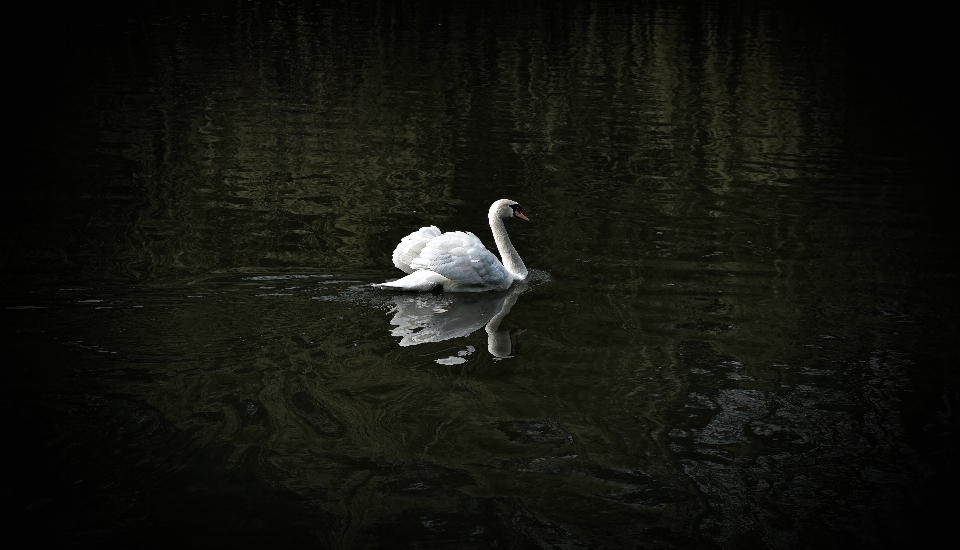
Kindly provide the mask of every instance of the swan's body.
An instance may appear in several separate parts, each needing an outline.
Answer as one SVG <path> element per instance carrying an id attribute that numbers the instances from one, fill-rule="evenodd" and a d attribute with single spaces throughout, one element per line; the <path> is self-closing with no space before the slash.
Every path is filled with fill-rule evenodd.
<path id="1" fill-rule="evenodd" d="M 393 253 L 394 265 L 409 274 L 399 280 L 375 285 L 382 288 L 409 291 L 429 291 L 439 287 L 451 292 L 478 292 L 492 290 L 506 290 L 515 281 L 526 279 L 528 271 L 510 241 L 502 220 L 507 217 L 515 217 L 529 222 L 516 201 L 503 199 L 493 203 L 488 212 L 488 218 L 502 262 L 486 248 L 473 233 L 459 231 L 443 233 L 435 226 L 423 227 L 403 238 Z"/>

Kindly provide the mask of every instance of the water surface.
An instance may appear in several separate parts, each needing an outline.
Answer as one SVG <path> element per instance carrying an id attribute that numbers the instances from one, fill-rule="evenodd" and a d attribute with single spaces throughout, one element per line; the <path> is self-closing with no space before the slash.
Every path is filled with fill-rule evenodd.
<path id="1" fill-rule="evenodd" d="M 862 46 L 876 37 L 837 13 L 781 5 L 544 3 L 449 6 L 415 3 L 289 5 L 252 1 L 71 10 L 71 47 L 55 74 L 23 89 L 30 120 L 15 127 L 21 143 L 7 162 L 3 238 L 3 453 L 5 521 L 66 546 L 577 548 L 734 548 L 877 547 L 907 543 L 917 533 L 941 534 L 956 516 L 958 241 L 945 200 L 945 147 L 934 132 L 942 115 L 913 84 L 927 63 Z M 485 210 L 500 197 L 518 200 L 533 223 L 508 222 L 510 237 L 534 275 L 505 293 L 397 295 L 368 286 L 401 275 L 389 261 L 398 239 L 423 225 L 474 232 L 492 246 Z"/>

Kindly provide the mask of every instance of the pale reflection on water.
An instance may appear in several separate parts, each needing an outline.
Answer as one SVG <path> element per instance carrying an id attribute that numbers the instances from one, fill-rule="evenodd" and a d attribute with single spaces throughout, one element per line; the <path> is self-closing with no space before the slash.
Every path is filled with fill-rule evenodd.
<path id="1" fill-rule="evenodd" d="M 30 123 L 10 128 L 24 154 L 13 154 L 4 180 L 21 182 L 3 202 L 3 346 L 4 512 L 14 528 L 64 546 L 117 546 L 709 548 L 875 547 L 909 543 L 917 531 L 937 535 L 956 517 L 958 241 L 934 182 L 950 180 L 923 106 L 933 104 L 908 73 L 871 75 L 872 59 L 850 45 L 848 21 L 821 10 L 781 4 L 542 4 L 248 3 L 146 4 L 76 14 L 63 80 L 22 106 Z M 527 284 L 489 295 L 397 295 L 368 286 L 396 275 L 389 253 L 409 228 L 432 224 L 466 229 L 491 242 L 481 211 L 501 196 L 513 197 L 537 220 L 512 238 L 534 275 Z"/>
<path id="2" fill-rule="evenodd" d="M 391 330 L 392 335 L 400 338 L 399 345 L 404 347 L 465 337 L 483 328 L 487 335 L 487 350 L 494 358 L 503 359 L 511 357 L 516 347 L 516 338 L 523 329 L 500 330 L 500 324 L 516 303 L 520 295 L 535 285 L 549 280 L 549 274 L 533 270 L 526 281 L 516 283 L 506 291 L 475 294 L 449 293 L 442 294 L 414 293 L 399 294 L 390 299 L 393 314 L 390 323 L 396 327 Z M 471 345 L 463 352 L 458 352 L 459 356 L 437 360 L 442 364 L 461 364 L 466 361 L 462 356 L 472 354 L 474 349 Z"/>

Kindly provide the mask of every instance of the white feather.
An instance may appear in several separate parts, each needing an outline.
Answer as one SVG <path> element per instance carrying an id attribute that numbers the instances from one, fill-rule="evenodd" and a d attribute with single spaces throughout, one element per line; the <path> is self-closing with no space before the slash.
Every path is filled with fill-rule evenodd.
<path id="1" fill-rule="evenodd" d="M 433 238 L 440 236 L 441 232 L 436 226 L 421 227 L 419 230 L 404 237 L 394 251 L 392 258 L 394 265 L 398 268 L 407 273 L 412 273 L 416 270 L 410 267 L 410 262 L 417 258 L 425 245 Z"/>
<path id="2" fill-rule="evenodd" d="M 503 217 L 525 217 L 516 215 L 513 207 L 520 208 L 514 201 L 504 199 L 494 203 L 487 214 L 498 249 L 506 265 L 490 252 L 474 234 L 460 231 L 441 233 L 436 226 L 423 227 L 403 238 L 393 253 L 393 264 L 409 275 L 398 280 L 375 285 L 384 288 L 412 291 L 427 291 L 442 285 L 444 291 L 475 292 L 507 289 L 514 281 L 526 279 L 527 270 L 510 242 L 502 221 Z"/>

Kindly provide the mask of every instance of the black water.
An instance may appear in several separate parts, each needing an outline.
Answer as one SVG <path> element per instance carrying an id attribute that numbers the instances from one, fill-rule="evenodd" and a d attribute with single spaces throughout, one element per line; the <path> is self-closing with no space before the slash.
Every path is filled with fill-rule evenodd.
<path id="1" fill-rule="evenodd" d="M 56 4 L 5 24 L 4 80 L 2 421 L 3 535 L 73 547 L 772 548 L 885 547 L 948 534 L 958 514 L 958 233 L 953 212 L 952 107 L 943 14 L 895 5 L 524 3 L 439 5 L 413 2 L 307 4 L 241 1 L 216 3 Z M 500 197 L 520 201 L 533 223 L 508 221 L 508 232 L 533 276 L 507 293 L 395 295 L 367 285 L 400 276 L 389 257 L 399 239 L 422 225 L 472 231 L 493 246 L 484 213 Z M 55 57 L 30 56 L 36 39 L 58 46 Z"/>

